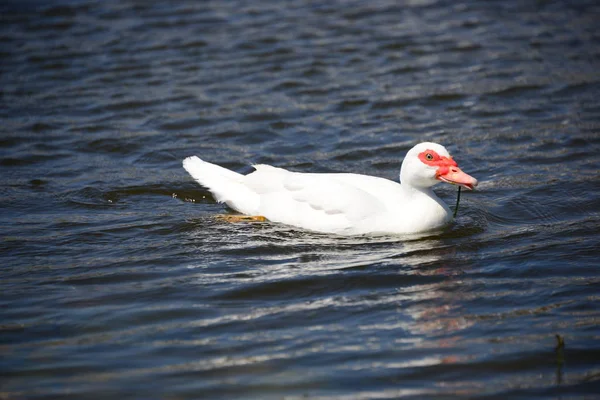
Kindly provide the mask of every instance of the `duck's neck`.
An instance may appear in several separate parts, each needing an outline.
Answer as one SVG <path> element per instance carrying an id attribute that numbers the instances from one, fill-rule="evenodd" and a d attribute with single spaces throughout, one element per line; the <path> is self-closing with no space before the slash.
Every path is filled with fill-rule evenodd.
<path id="1" fill-rule="evenodd" d="M 411 199 L 416 201 L 423 202 L 422 204 L 432 203 L 436 203 L 445 210 L 449 213 L 449 209 L 448 205 L 437 196 L 432 187 L 421 187 L 415 186 L 408 184 L 400 184 L 407 197 Z"/>
<path id="2" fill-rule="evenodd" d="M 432 189 L 431 187 L 420 187 L 414 186 L 407 184 L 402 184 L 401 186 L 407 195 L 411 197 L 427 196 L 428 197 L 439 200 L 439 198 Z"/>

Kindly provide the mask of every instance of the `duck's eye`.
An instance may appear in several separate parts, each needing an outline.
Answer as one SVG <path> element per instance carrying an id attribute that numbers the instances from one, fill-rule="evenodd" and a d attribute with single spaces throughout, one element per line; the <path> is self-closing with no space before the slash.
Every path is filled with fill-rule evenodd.
<path id="1" fill-rule="evenodd" d="M 425 158 L 426 160 L 431 161 L 435 158 L 434 157 L 431 153 L 426 153 Z"/>

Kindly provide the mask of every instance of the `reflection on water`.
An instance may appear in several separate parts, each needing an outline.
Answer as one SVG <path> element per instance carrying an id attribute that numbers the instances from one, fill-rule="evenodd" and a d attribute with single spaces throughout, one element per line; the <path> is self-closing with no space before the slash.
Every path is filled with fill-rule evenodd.
<path id="1" fill-rule="evenodd" d="M 416 337 L 431 337 L 428 341 L 411 339 L 393 339 L 399 347 L 451 349 L 460 338 L 460 331 L 469 327 L 474 322 L 455 312 L 461 297 L 460 293 L 447 293 L 448 279 L 459 278 L 464 271 L 444 264 L 446 260 L 456 255 L 456 250 L 436 234 L 422 237 L 347 237 L 295 231 L 291 228 L 272 223 L 250 224 L 225 224 L 189 231 L 195 242 L 210 248 L 207 253 L 223 255 L 223 259 L 214 260 L 214 266 L 204 260 L 192 264 L 187 268 L 203 270 L 196 277 L 200 286 L 213 293 L 219 292 L 218 285 L 226 285 L 227 290 L 218 295 L 218 299 L 238 302 L 274 299 L 280 300 L 266 307 L 253 307 L 251 311 L 240 314 L 227 314 L 205 323 L 218 325 L 235 322 L 247 323 L 271 317 L 294 315 L 341 313 L 344 318 L 354 313 L 369 315 L 370 310 L 390 309 L 390 315 L 385 320 L 355 322 L 355 328 L 364 336 L 373 338 L 366 342 L 327 349 L 330 353 L 382 351 L 383 345 L 372 339 L 382 332 L 400 332 Z M 461 362 L 462 356 L 443 353 L 434 357 L 429 354 L 405 361 L 392 360 L 351 364 L 353 371 L 372 368 L 395 369 Z M 344 325 L 326 323 L 304 327 L 310 331 L 334 335 L 344 334 Z M 310 292 L 313 299 L 309 301 L 302 297 L 296 299 L 294 294 Z M 236 258 L 231 271 L 221 264 Z M 215 235 L 218 241 L 212 242 L 207 235 Z M 285 355 L 278 353 L 273 355 L 277 360 Z M 433 339 L 439 335 L 445 335 L 443 339 Z M 292 357 L 300 357 L 305 355 L 296 353 Z M 240 264 L 250 265 L 241 268 Z"/>

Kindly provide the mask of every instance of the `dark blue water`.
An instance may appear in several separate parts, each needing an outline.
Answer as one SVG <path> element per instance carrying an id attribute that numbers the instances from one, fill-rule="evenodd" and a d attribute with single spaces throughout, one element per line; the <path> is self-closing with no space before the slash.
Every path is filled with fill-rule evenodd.
<path id="1" fill-rule="evenodd" d="M 64 398 L 173 399 L 206 398 L 304 399 L 481 398 L 564 399 L 597 398 L 600 388 L 600 29 L 600 6 L 594 1 L 314 1 L 30 1 L 4 1 L 0 6 L 0 247 L 0 399 Z M 447 231 L 419 239 L 346 237 L 312 233 L 271 223 L 233 224 L 214 218 L 227 211 L 185 173 L 180 161 L 191 154 L 247 174 L 250 163 L 266 163 L 303 172 L 354 172 L 396 179 L 405 151 L 422 140 L 444 143 L 464 170 L 481 181 L 478 191 L 463 194 L 457 220 Z M 440 184 L 436 192 L 450 204 L 455 202 L 456 188 Z"/>

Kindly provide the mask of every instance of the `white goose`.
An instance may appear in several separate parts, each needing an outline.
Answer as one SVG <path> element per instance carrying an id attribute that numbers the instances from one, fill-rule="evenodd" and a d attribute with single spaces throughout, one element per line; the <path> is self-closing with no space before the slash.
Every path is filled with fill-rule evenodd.
<path id="1" fill-rule="evenodd" d="M 443 146 L 435 143 L 425 142 L 417 145 L 408 152 L 401 166 L 400 177 L 401 184 L 383 178 L 347 173 L 298 173 L 267 165 L 254 165 L 255 171 L 246 176 L 192 156 L 183 160 L 183 167 L 197 182 L 208 189 L 218 201 L 243 214 L 264 217 L 269 220 L 314 231 L 347 235 L 370 234 L 409 234 L 438 229 L 451 221 L 452 214 L 448 206 L 433 192 L 432 187 L 441 181 L 462 186 L 472 191 L 477 184 L 477 180 L 462 171 Z"/>

